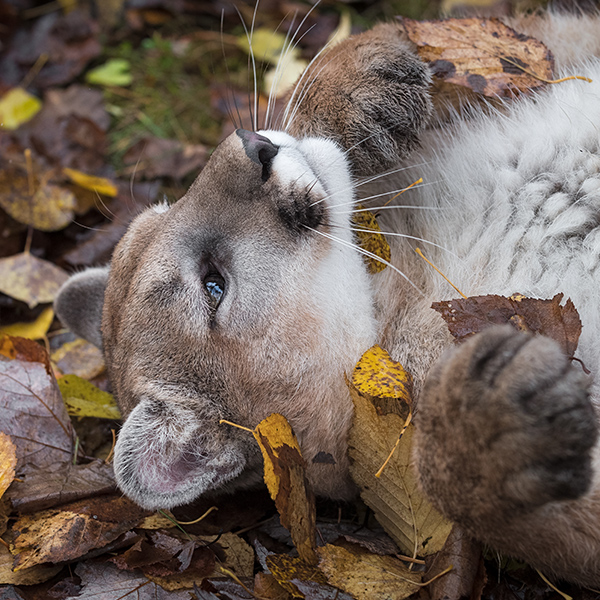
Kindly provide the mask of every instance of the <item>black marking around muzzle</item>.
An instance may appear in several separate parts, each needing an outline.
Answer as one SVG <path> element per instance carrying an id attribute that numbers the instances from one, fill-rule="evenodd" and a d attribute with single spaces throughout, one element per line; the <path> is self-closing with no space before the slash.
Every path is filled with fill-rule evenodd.
<path id="1" fill-rule="evenodd" d="M 264 183 L 270 177 L 272 160 L 278 153 L 279 147 L 275 145 L 267 138 L 256 133 L 241 129 L 235 131 L 242 141 L 246 155 L 254 162 L 263 166 L 261 178 Z"/>

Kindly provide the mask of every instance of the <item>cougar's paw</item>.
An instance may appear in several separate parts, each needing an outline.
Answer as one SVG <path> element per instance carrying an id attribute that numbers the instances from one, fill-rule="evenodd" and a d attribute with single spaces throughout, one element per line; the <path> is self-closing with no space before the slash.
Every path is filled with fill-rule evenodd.
<path id="1" fill-rule="evenodd" d="M 415 147 L 419 133 L 426 125 L 432 111 L 429 93 L 430 76 L 427 67 L 412 51 L 400 26 L 395 24 L 381 24 L 369 31 L 350 38 L 319 56 L 298 81 L 289 101 L 289 132 L 296 136 L 316 135 L 334 139 L 347 151 L 354 171 L 358 176 L 382 172 L 392 167 Z"/>
<path id="2" fill-rule="evenodd" d="M 565 357 L 556 343 L 547 337 L 522 334 L 507 326 L 488 329 L 446 353 L 432 369 L 424 386 L 418 409 L 417 446 L 417 464 L 423 487 L 446 516 L 475 528 L 499 524 L 514 515 L 531 510 L 548 502 L 577 498 L 586 492 L 591 482 L 592 472 L 590 450 L 597 437 L 596 415 L 588 397 L 589 378 Z"/>

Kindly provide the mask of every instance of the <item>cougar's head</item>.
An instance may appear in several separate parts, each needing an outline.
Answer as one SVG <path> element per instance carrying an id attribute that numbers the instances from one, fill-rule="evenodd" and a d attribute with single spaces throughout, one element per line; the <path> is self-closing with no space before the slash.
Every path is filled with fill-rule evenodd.
<path id="1" fill-rule="evenodd" d="M 250 428 L 275 411 L 285 415 L 297 433 L 308 467 L 308 475 L 318 493 L 343 499 L 353 492 L 347 476 L 346 437 L 352 411 L 343 376 L 375 339 L 375 324 L 369 282 L 360 255 L 354 251 L 349 222 L 353 189 L 344 154 L 331 142 L 312 138 L 297 140 L 281 132 L 266 131 L 260 134 L 239 130 L 222 143 L 185 196 L 170 207 L 157 205 L 137 217 L 115 250 L 111 266 L 76 274 L 63 288 L 55 304 L 61 320 L 75 332 L 103 347 L 111 382 L 125 420 L 115 451 L 115 470 L 119 486 L 130 497 L 147 508 L 171 507 L 189 502 L 206 492 L 254 485 L 262 479 L 261 455 L 250 433 L 218 422 L 223 418 Z"/>

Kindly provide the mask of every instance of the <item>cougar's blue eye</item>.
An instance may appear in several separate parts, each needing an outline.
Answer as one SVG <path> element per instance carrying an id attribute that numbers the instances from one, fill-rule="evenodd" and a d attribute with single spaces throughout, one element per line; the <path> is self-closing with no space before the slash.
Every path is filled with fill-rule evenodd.
<path id="1" fill-rule="evenodd" d="M 211 273 L 206 276 L 203 282 L 205 288 L 207 292 L 209 300 L 213 307 L 217 308 L 225 292 L 225 282 L 222 276 L 217 273 Z"/>

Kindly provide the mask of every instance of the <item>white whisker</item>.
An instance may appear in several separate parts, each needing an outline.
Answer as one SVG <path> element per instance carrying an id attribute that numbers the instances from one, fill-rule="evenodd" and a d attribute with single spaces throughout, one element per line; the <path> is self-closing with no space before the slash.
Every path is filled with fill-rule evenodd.
<path id="1" fill-rule="evenodd" d="M 421 242 L 435 247 L 444 251 L 448 253 L 454 257 L 460 260 L 460 257 L 450 250 L 440 245 L 425 239 L 419 237 L 401 233 L 396 232 L 380 231 L 376 231 L 369 229 L 363 229 L 350 227 L 349 230 L 356 232 L 360 232 L 376 234 L 382 234 L 385 236 L 392 236 L 399 237 Z"/>
<path id="2" fill-rule="evenodd" d="M 327 233 L 317 230 L 306 225 L 304 225 L 305 228 L 342 245 L 353 249 L 357 252 L 384 264 L 398 274 L 410 284 L 420 295 L 424 296 L 425 294 L 401 271 L 389 262 L 373 253 L 370 252 L 352 243 Z"/>

